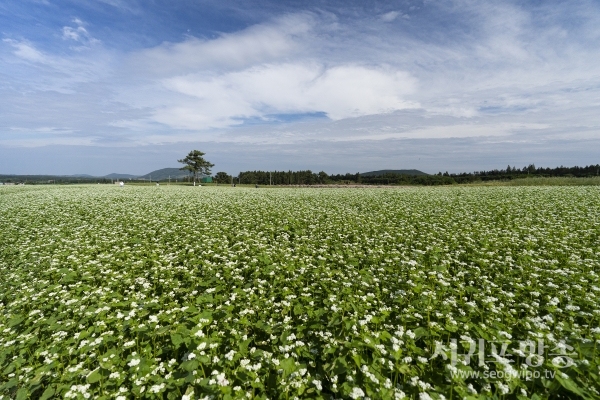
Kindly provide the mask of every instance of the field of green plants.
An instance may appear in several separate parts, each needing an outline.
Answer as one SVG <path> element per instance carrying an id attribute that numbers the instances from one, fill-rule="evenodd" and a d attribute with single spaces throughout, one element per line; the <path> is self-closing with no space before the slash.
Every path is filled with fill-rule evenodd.
<path id="1" fill-rule="evenodd" d="M 54 398 L 83 399 L 194 399 L 198 398 L 319 399 L 600 398 L 600 187 L 471 187 L 387 189 L 266 189 L 203 187 L 126 187 L 90 186 L 0 187 L 0 399 Z"/>

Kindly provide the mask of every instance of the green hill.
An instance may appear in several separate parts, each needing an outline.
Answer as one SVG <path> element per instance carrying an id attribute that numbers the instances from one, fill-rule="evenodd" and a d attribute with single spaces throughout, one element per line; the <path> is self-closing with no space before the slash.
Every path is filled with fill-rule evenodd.
<path id="1" fill-rule="evenodd" d="M 164 169 L 159 169 L 138 177 L 138 179 L 152 179 L 153 181 L 162 180 L 168 180 L 170 176 L 170 180 L 181 179 L 190 176 L 189 171 L 183 171 L 178 168 L 162 168 Z"/>
<path id="2" fill-rule="evenodd" d="M 414 169 L 409 169 L 411 170 L 381 170 L 362 173 L 359 175 L 366 176 L 379 176 L 387 174 L 409 175 L 428 175 L 428 174 L 418 170 Z"/>

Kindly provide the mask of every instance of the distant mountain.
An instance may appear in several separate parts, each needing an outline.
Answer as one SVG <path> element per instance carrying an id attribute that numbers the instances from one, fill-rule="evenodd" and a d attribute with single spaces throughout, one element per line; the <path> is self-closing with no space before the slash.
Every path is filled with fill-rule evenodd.
<path id="1" fill-rule="evenodd" d="M 386 174 L 412 175 L 428 175 L 428 174 L 418 170 L 414 169 L 409 169 L 411 170 L 381 170 L 362 173 L 359 175 L 366 176 L 378 176 Z"/>
<path id="2" fill-rule="evenodd" d="M 138 177 L 140 179 L 152 179 L 153 181 L 162 180 L 168 180 L 169 178 L 172 180 L 177 179 L 181 179 L 190 175 L 188 171 L 183 171 L 178 168 L 162 168 L 164 169 L 159 169 Z"/>
<path id="3" fill-rule="evenodd" d="M 88 174 L 76 174 L 74 175 L 63 175 L 66 177 L 85 178 L 94 178 L 96 177 Z"/>
<path id="4" fill-rule="evenodd" d="M 116 173 L 113 173 L 106 175 L 102 178 L 113 179 L 133 179 L 138 177 L 136 175 L 124 174 Z"/>

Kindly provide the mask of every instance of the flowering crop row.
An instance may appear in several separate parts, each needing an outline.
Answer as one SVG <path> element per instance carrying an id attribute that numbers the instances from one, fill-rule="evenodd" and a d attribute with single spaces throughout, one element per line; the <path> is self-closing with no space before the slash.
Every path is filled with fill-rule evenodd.
<path id="1" fill-rule="evenodd" d="M 440 399 L 453 397 L 510 398 L 600 398 L 600 327 L 600 191 L 596 187 L 560 188 L 424 188 L 393 190 L 309 189 L 234 189 L 230 188 L 73 186 L 0 188 L 0 399 L 53 398 L 158 398 L 162 399 L 231 398 L 284 399 L 303 398 Z"/>

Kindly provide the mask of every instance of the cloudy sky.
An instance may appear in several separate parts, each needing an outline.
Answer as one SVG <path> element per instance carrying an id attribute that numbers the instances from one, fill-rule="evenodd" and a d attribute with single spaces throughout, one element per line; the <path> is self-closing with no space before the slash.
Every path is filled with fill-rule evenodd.
<path id="1" fill-rule="evenodd" d="M 332 173 L 361 172 L 379 169 L 417 168 L 430 173 L 471 171 L 534 163 L 539 166 L 600 164 L 600 3 L 596 1 L 376 1 L 108 0 L 0 0 L 0 173 L 75 174 L 142 173 L 174 165 L 191 149 L 201 149 L 216 166 L 213 170 L 234 173 L 249 169 L 310 169 Z"/>

